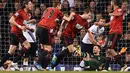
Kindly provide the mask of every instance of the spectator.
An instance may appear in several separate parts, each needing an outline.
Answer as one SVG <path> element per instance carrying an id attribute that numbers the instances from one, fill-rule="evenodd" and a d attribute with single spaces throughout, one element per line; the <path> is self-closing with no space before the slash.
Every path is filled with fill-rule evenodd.
<path id="1" fill-rule="evenodd" d="M 69 1 L 68 0 L 64 0 L 62 4 L 63 6 L 63 8 L 69 8 Z"/>
<path id="2" fill-rule="evenodd" d="M 79 40 L 76 38 L 74 38 L 73 41 L 73 46 L 75 47 L 79 46 L 79 42 L 78 44 Z"/>
<path id="3" fill-rule="evenodd" d="M 21 5 L 21 4 L 17 2 L 13 5 L 15 5 L 15 9 L 16 11 L 20 9 Z"/>
<path id="4" fill-rule="evenodd" d="M 128 10 L 128 2 L 127 1 L 123 1 L 121 7 L 124 11 L 125 12 L 129 11 Z"/>
<path id="5" fill-rule="evenodd" d="M 86 30 L 84 28 L 80 30 L 80 42 L 82 40 L 86 33 Z"/>
<path id="6" fill-rule="evenodd" d="M 94 0 L 91 0 L 89 3 L 89 8 L 90 8 L 92 12 L 92 16 L 91 20 L 93 21 L 94 20 L 96 15 L 95 16 L 96 12 L 95 14 L 96 10 L 95 11 L 96 4 Z"/>
<path id="7" fill-rule="evenodd" d="M 44 3 L 44 5 L 45 3 L 47 7 L 51 7 L 52 6 L 52 2 L 53 3 L 58 0 L 38 0 L 38 4 Z"/>
<path id="8" fill-rule="evenodd" d="M 104 9 L 106 8 L 107 4 L 107 2 L 108 4 L 110 0 L 99 0 L 97 5 L 96 6 L 96 12 L 104 13 Z"/>
<path id="9" fill-rule="evenodd" d="M 81 4 L 82 2 L 78 0 L 74 0 L 75 9 L 77 13 L 82 14 L 83 10 L 83 6 Z"/>
<path id="10" fill-rule="evenodd" d="M 81 46 L 80 46 L 78 38 L 74 38 L 73 40 L 73 44 L 75 51 L 73 55 L 75 56 L 79 56 L 77 54 L 77 52 L 81 52 Z"/>
<path id="11" fill-rule="evenodd" d="M 74 7 L 71 7 L 69 13 L 74 12 L 76 12 Z"/>
<path id="12" fill-rule="evenodd" d="M 105 43 L 105 40 L 103 39 L 103 35 L 99 35 L 97 38 L 97 42 L 99 46 L 100 45 L 102 47 L 104 47 Z"/>
<path id="13" fill-rule="evenodd" d="M 3 4 L 1 0 L 0 3 L 0 8 L 3 8 Z"/>
<path id="14" fill-rule="evenodd" d="M 105 17 L 106 18 L 106 22 L 109 22 L 110 20 L 109 12 L 110 14 L 112 11 L 111 5 L 109 3 L 106 8 Z"/>
<path id="15" fill-rule="evenodd" d="M 46 5 L 43 3 L 41 4 L 40 5 L 40 9 L 41 13 L 40 11 L 41 15 L 42 13 L 46 8 Z"/>
<path id="16" fill-rule="evenodd" d="M 52 46 L 53 49 L 52 54 L 53 52 L 52 56 L 53 56 L 61 51 L 62 51 L 63 47 L 62 49 L 63 45 L 61 43 L 61 39 L 57 36 L 55 36 L 54 39 L 54 44 Z M 60 69 L 60 65 L 57 65 L 55 69 L 57 70 L 55 71 L 59 71 Z"/>
<path id="17" fill-rule="evenodd" d="M 69 3 L 69 7 L 74 7 L 74 0 L 68 0 Z M 62 4 L 64 0 L 61 0 L 61 2 Z"/>
<path id="18" fill-rule="evenodd" d="M 128 29 L 127 25 L 128 23 L 127 24 L 128 15 L 127 17 L 128 13 L 128 2 L 127 1 L 123 1 L 121 7 L 122 8 L 124 12 L 123 19 L 123 34 L 126 34 Z"/>
<path id="19" fill-rule="evenodd" d="M 41 17 L 40 16 L 40 8 L 36 7 L 34 11 L 34 13 L 33 18 L 37 20 L 35 21 L 38 22 L 39 21 Z"/>
<path id="20" fill-rule="evenodd" d="M 69 1 L 68 0 L 64 0 L 62 4 L 63 8 L 63 11 L 67 11 L 68 13 L 69 9 Z"/>
<path id="21" fill-rule="evenodd" d="M 96 21 L 99 21 L 102 17 L 103 19 L 103 17 L 102 13 L 97 13 L 96 16 Z"/>
<path id="22" fill-rule="evenodd" d="M 90 6 L 91 11 L 95 12 L 96 2 L 94 0 L 90 0 L 89 4 L 89 8 Z"/>
<path id="23" fill-rule="evenodd" d="M 126 56 L 126 65 L 130 64 L 130 52 L 127 52 L 125 56 Z"/>
<path id="24" fill-rule="evenodd" d="M 62 47 L 60 38 L 57 36 L 55 36 L 54 39 L 53 50 L 53 54 L 57 54 L 58 52 L 62 50 Z"/>

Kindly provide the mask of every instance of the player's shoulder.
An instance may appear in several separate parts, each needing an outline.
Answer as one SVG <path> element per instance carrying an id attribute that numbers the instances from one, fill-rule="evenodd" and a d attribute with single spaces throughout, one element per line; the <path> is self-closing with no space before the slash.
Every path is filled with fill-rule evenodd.
<path id="1" fill-rule="evenodd" d="M 73 17 L 75 17 L 73 18 L 78 20 L 82 18 L 79 14 L 75 14 Z"/>
<path id="2" fill-rule="evenodd" d="M 97 28 L 98 26 L 93 24 L 90 28 Z"/>
<path id="3" fill-rule="evenodd" d="M 14 15 L 17 16 L 19 16 L 22 12 L 23 14 L 23 9 L 20 9 L 16 11 Z"/>
<path id="4" fill-rule="evenodd" d="M 46 8 L 49 10 L 59 10 L 57 8 L 51 7 Z"/>
<path id="5" fill-rule="evenodd" d="M 20 9 L 15 12 L 24 12 L 24 10 L 22 9 Z"/>
<path id="6" fill-rule="evenodd" d="M 74 17 L 82 17 L 78 14 L 75 14 Z"/>

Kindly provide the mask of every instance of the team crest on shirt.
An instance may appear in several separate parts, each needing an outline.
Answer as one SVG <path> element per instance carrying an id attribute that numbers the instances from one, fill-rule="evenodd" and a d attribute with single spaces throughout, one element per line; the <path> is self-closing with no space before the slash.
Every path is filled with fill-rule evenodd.
<path id="1" fill-rule="evenodd" d="M 78 29 L 82 29 L 84 27 L 82 26 L 81 25 L 77 23 L 75 27 Z"/>
<path id="2" fill-rule="evenodd" d="M 118 9 L 118 11 L 122 11 L 122 9 Z"/>
<path id="3" fill-rule="evenodd" d="M 20 14 L 16 12 L 15 15 L 16 16 L 18 16 Z"/>

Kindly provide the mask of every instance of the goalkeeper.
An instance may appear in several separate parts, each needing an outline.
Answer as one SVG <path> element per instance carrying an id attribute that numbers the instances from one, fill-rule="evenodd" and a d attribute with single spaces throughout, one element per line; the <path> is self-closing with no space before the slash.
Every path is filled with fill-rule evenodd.
<path id="1" fill-rule="evenodd" d="M 93 54 L 83 53 L 81 53 L 81 56 L 84 57 L 82 61 L 80 63 L 81 70 L 93 71 L 98 70 L 102 70 L 102 68 L 104 60 L 104 56 L 101 55 L 100 50 L 101 52 L 101 47 L 97 45 L 96 44 L 93 48 Z"/>

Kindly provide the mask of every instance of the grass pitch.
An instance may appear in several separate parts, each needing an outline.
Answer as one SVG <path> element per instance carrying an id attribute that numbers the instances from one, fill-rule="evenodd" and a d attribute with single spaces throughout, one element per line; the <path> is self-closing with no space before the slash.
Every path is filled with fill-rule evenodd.
<path id="1" fill-rule="evenodd" d="M 0 73 L 130 73 L 130 72 L 124 72 L 114 71 L 106 72 L 96 71 L 98 72 L 94 71 L 0 71 Z"/>

